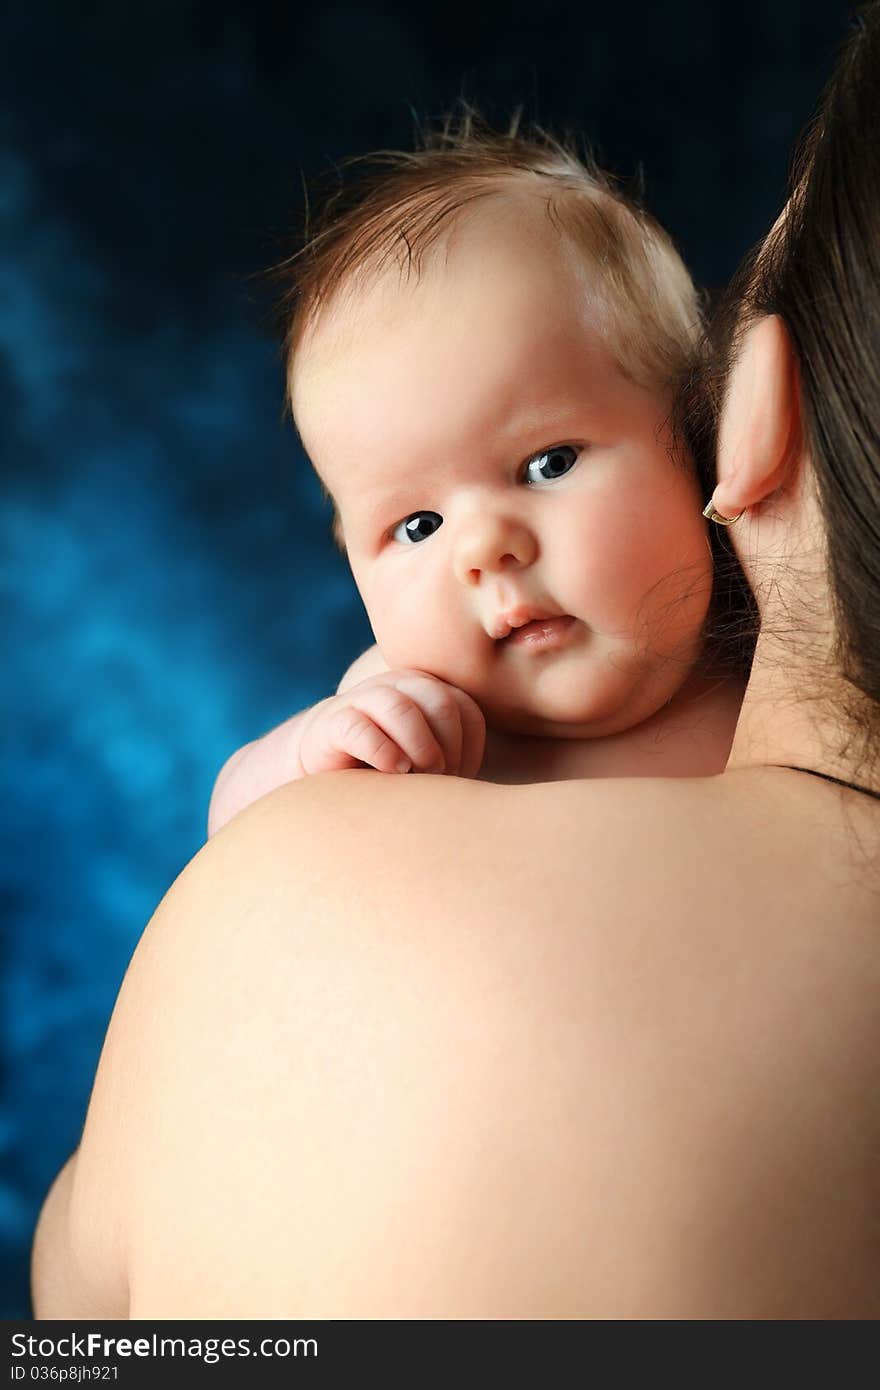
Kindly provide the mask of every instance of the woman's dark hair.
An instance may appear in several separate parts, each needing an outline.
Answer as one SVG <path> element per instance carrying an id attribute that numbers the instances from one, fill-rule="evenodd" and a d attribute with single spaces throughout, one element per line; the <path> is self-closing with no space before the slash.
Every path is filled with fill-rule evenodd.
<path id="1" fill-rule="evenodd" d="M 717 411 L 723 381 L 743 330 L 759 315 L 777 314 L 784 321 L 798 358 L 803 428 L 825 525 L 838 683 L 835 700 L 862 743 L 858 760 L 873 766 L 880 760 L 880 3 L 873 3 L 860 12 L 793 165 L 789 203 L 771 235 L 743 265 L 714 324 L 719 349 L 714 376 L 714 403 Z"/>

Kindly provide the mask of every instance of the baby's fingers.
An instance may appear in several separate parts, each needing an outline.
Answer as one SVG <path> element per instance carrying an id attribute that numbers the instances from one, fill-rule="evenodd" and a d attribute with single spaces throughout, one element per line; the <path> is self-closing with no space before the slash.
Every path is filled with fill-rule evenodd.
<path id="1" fill-rule="evenodd" d="M 443 753 L 446 774 L 464 777 L 475 777 L 482 763 L 485 746 L 485 720 L 479 707 L 469 695 L 457 687 L 432 676 L 414 673 L 395 678 L 395 683 L 398 689 L 412 695 L 423 712 Z"/>
<path id="2" fill-rule="evenodd" d="M 410 697 L 395 680 L 393 684 L 381 683 L 359 690 L 355 696 L 350 696 L 353 708 L 370 718 L 374 724 L 408 758 L 413 771 L 446 771 L 446 758 L 444 750 L 437 738 L 431 723 L 418 702 Z"/>
<path id="3" fill-rule="evenodd" d="M 458 775 L 464 778 L 475 778 L 479 772 L 485 754 L 486 734 L 486 721 L 481 709 L 474 699 L 457 688 L 454 692 L 457 700 L 461 722 L 462 738 L 461 756 Z"/>
<path id="4" fill-rule="evenodd" d="M 304 771 L 311 776 L 318 772 L 339 770 L 365 764 L 382 772 L 408 772 L 412 762 L 389 736 L 373 722 L 369 714 L 351 705 L 328 713 L 304 738 L 300 751 L 300 758 Z"/>
<path id="5" fill-rule="evenodd" d="M 458 775 L 462 756 L 462 720 L 457 696 L 462 692 L 434 677 L 417 673 L 395 676 L 394 685 L 402 695 L 409 696 L 422 715 L 440 756 L 433 757 L 432 764 L 426 764 L 427 770 L 438 769 L 450 775 Z"/>

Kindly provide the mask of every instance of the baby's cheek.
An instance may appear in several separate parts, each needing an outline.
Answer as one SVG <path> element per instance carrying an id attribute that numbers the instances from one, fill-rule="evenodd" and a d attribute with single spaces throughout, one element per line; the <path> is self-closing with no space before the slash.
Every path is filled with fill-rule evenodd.
<path id="1" fill-rule="evenodd" d="M 567 549 L 566 564 L 573 582 L 575 595 L 580 594 L 586 620 L 605 630 L 614 630 L 644 593 L 652 571 L 651 545 L 645 548 L 640 542 L 641 523 L 636 516 L 629 517 L 609 510 L 601 517 L 589 518 L 572 537 Z"/>
<path id="2" fill-rule="evenodd" d="M 700 526 L 699 514 L 692 515 L 677 493 L 652 496 L 649 487 L 635 497 L 618 496 L 613 505 L 595 508 L 583 521 L 570 548 L 569 565 L 575 568 L 585 604 L 592 610 L 597 626 L 609 632 L 625 630 L 639 615 L 644 618 L 644 604 L 664 606 L 683 588 L 711 586 L 711 561 Z"/>
<path id="3" fill-rule="evenodd" d="M 440 668 L 448 663 L 455 653 L 448 615 L 436 611 L 436 606 L 414 581 L 373 587 L 367 594 L 362 594 L 377 642 L 388 665 L 393 668 L 414 667 L 441 674 Z"/>
<path id="4" fill-rule="evenodd" d="M 405 593 L 386 606 L 381 619 L 377 617 L 374 627 L 378 644 L 388 665 L 393 669 L 408 667 L 426 671 L 441 680 L 468 693 L 480 703 L 486 694 L 486 681 L 491 662 L 487 660 L 487 648 L 493 645 L 476 624 L 457 610 L 453 594 L 441 608 L 436 599 Z"/>

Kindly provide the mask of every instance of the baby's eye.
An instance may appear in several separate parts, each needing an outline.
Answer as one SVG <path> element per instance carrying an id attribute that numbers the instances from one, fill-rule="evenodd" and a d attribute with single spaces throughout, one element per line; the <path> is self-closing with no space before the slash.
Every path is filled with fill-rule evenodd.
<path id="1" fill-rule="evenodd" d="M 525 478 L 527 482 L 552 481 L 568 473 L 577 461 L 579 450 L 570 445 L 560 445 L 539 453 L 528 460 L 525 466 Z"/>
<path id="2" fill-rule="evenodd" d="M 438 514 L 429 510 L 412 514 L 399 523 L 393 530 L 393 538 L 407 544 L 416 544 L 426 539 L 436 532 L 442 524 L 442 517 Z"/>

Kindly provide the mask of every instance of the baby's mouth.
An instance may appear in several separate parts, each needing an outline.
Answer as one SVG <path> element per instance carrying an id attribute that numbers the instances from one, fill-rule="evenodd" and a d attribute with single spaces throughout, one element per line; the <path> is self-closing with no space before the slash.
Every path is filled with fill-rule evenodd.
<path id="1" fill-rule="evenodd" d="M 504 644 L 534 650 L 549 650 L 560 646 L 570 637 L 578 620 L 570 614 L 550 617 L 533 619 L 522 625 L 512 628 L 506 636 L 498 640 Z"/>
<path id="2" fill-rule="evenodd" d="M 522 630 L 537 622 L 546 622 L 564 616 L 556 611 L 542 612 L 540 607 L 521 601 L 509 607 L 499 615 L 494 624 L 494 629 L 491 635 L 497 640 L 504 640 L 514 632 Z"/>

